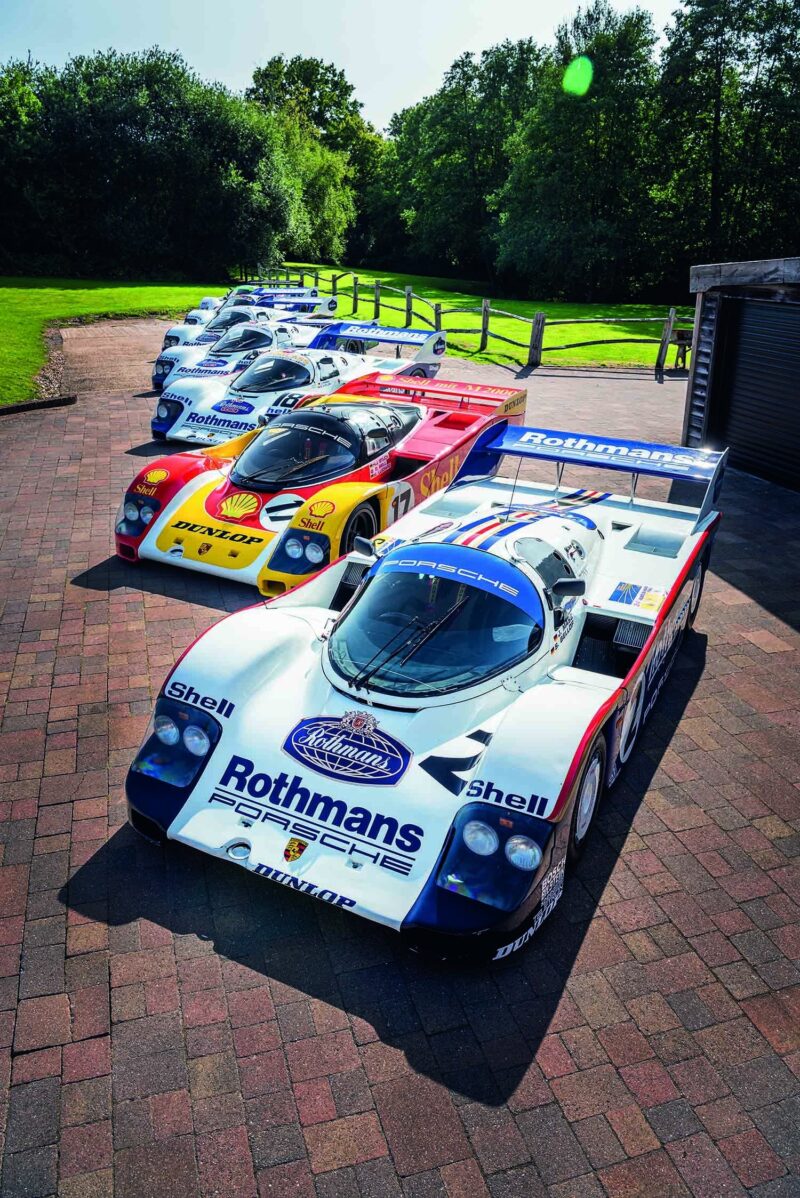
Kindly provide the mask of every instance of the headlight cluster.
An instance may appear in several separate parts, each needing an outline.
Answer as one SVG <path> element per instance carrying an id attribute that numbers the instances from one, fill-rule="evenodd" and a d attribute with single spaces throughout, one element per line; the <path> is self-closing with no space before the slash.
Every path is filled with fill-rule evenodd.
<path id="1" fill-rule="evenodd" d="M 327 565 L 330 560 L 330 539 L 323 533 L 292 528 L 282 536 L 273 553 L 269 565 L 271 571 L 296 575 L 309 574 Z"/>
<path id="2" fill-rule="evenodd" d="M 154 368 L 154 375 L 162 377 L 170 373 L 175 364 L 173 360 L 170 359 L 158 358 L 155 363 Z"/>
<path id="3" fill-rule="evenodd" d="M 179 344 L 179 336 L 167 334 L 164 339 L 162 346 L 162 349 L 169 349 Z"/>
<path id="4" fill-rule="evenodd" d="M 297 561 L 304 557 L 313 565 L 320 565 L 324 559 L 325 555 L 323 548 L 315 542 L 310 542 L 304 546 L 301 541 L 295 538 L 291 538 L 286 541 L 284 548 L 286 553 L 293 561 Z"/>
<path id="5" fill-rule="evenodd" d="M 452 835 L 437 876 L 437 887 L 483 904 L 507 911 L 516 910 L 536 884 L 537 874 L 553 829 L 548 822 L 517 811 L 495 808 L 486 803 L 473 802 L 462 808 L 456 816 Z"/>
<path id="6" fill-rule="evenodd" d="M 141 535 L 154 518 L 161 506 L 159 501 L 152 497 L 136 495 L 129 493 L 125 498 L 119 509 L 115 525 L 115 532 L 132 537 Z"/>
<path id="7" fill-rule="evenodd" d="M 184 703 L 161 696 L 157 701 L 155 710 L 141 747 L 131 767 L 132 771 L 176 787 L 187 787 L 196 779 L 221 735 L 220 725 L 206 712 Z"/>

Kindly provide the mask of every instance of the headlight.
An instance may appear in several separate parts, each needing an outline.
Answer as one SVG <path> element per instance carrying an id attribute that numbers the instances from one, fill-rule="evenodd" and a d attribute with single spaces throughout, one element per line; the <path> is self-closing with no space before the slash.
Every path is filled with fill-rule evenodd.
<path id="1" fill-rule="evenodd" d="M 208 736 L 202 729 L 195 725 L 188 725 L 183 732 L 183 742 L 187 749 L 194 755 L 198 757 L 202 757 L 206 755 L 210 748 L 210 741 Z"/>
<path id="2" fill-rule="evenodd" d="M 465 824 L 462 835 L 465 844 L 471 851 L 481 856 L 490 856 L 497 851 L 499 844 L 499 839 L 495 830 L 488 825 L 478 820 L 471 820 Z"/>
<path id="3" fill-rule="evenodd" d="M 142 507 L 139 514 L 142 521 L 145 525 L 149 524 L 152 520 L 155 513 L 150 507 Z"/>
<path id="4" fill-rule="evenodd" d="M 531 839 L 522 835 L 514 835 L 507 840 L 505 847 L 505 855 L 509 862 L 518 869 L 526 871 L 532 871 L 536 869 L 542 860 L 542 854 L 539 845 Z"/>
<path id="5" fill-rule="evenodd" d="M 319 545 L 315 543 L 309 543 L 305 549 L 305 557 L 313 564 L 318 565 L 324 560 L 325 554 L 323 548 Z"/>
<path id="6" fill-rule="evenodd" d="M 139 518 L 139 508 L 134 502 L 127 502 L 124 506 L 124 513 L 125 519 L 131 522 L 136 522 Z"/>
<path id="7" fill-rule="evenodd" d="M 179 742 L 180 738 L 180 732 L 174 720 L 165 715 L 158 715 L 154 721 L 154 731 L 156 736 L 163 744 L 173 746 Z"/>
<path id="8" fill-rule="evenodd" d="M 304 552 L 303 547 L 300 541 L 296 539 L 289 539 L 284 546 L 286 554 L 293 560 L 298 560 L 303 556 Z"/>
<path id="9" fill-rule="evenodd" d="M 169 410 L 165 403 L 159 403 L 157 407 L 157 414 L 160 419 L 167 419 L 169 415 Z"/>
<path id="10" fill-rule="evenodd" d="M 178 336 L 172 335 L 166 335 L 161 349 L 167 349 L 172 347 L 178 344 L 179 340 Z"/>

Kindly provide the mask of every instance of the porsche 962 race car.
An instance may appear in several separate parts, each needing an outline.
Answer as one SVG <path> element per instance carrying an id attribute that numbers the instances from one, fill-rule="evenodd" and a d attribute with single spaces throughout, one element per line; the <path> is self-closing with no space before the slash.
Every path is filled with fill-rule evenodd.
<path id="1" fill-rule="evenodd" d="M 428 378 L 438 373 L 440 361 L 446 350 L 445 334 L 412 328 L 397 329 L 364 322 L 294 323 L 255 324 L 247 327 L 262 330 L 262 339 L 283 340 L 306 346 L 302 351 L 289 346 L 269 353 L 256 349 L 217 353 L 218 342 L 199 361 L 189 355 L 198 351 L 189 346 L 163 352 L 159 362 L 179 353 L 182 359 L 172 368 L 150 424 L 153 438 L 217 444 L 322 396 L 336 392 L 347 381 L 376 371 Z M 398 356 L 381 360 L 366 353 L 367 349 L 392 348 Z M 412 353 L 410 359 L 400 357 L 404 347 Z"/>
<path id="2" fill-rule="evenodd" d="M 272 285 L 246 285 L 233 289 L 226 297 L 203 297 L 198 307 L 189 311 L 184 318 L 184 323 L 204 325 L 212 318 L 215 312 L 232 305 L 274 308 L 304 313 L 321 312 L 329 314 L 335 313 L 338 302 L 335 297 L 320 297 L 318 289 L 310 287 Z"/>
<path id="3" fill-rule="evenodd" d="M 520 420 L 525 407 L 525 391 L 375 374 L 348 384 L 327 401 L 317 401 L 212 449 L 189 451 L 153 461 L 140 472 L 129 487 L 118 512 L 115 528 L 117 554 L 130 561 L 146 558 L 253 584 L 265 595 L 281 594 L 353 547 L 356 536 L 371 537 L 392 524 L 420 500 L 445 486 L 454 476 L 473 442 L 487 426 L 499 420 Z"/>
<path id="4" fill-rule="evenodd" d="M 127 776 L 131 824 L 146 836 L 177 840 L 259 876 L 397 930 L 410 947 L 445 957 L 509 958 L 526 944 L 561 898 L 566 870 L 583 852 L 598 805 L 630 755 L 698 609 L 716 525 L 724 455 L 677 447 L 502 425 L 485 430 L 449 487 L 423 503 L 372 545 L 359 541 L 354 552 L 291 593 L 228 617 L 205 633 L 180 660 L 161 690 L 147 734 Z M 694 508 L 635 498 L 636 475 L 698 481 L 704 496 Z M 567 464 L 626 471 L 635 475 L 629 496 L 564 487 L 562 475 Z M 495 474 L 503 455 L 555 464 L 556 485 L 513 481 Z"/>

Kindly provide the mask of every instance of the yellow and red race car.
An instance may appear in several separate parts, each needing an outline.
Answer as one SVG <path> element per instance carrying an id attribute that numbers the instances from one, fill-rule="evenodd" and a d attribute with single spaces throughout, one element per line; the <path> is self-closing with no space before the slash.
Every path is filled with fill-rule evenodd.
<path id="1" fill-rule="evenodd" d="M 273 596 L 289 590 L 353 548 L 356 537 L 375 537 L 422 500 L 451 482 L 480 433 L 501 421 L 520 423 L 527 398 L 523 390 L 449 381 L 408 379 L 392 374 L 377 374 L 352 381 L 339 391 L 221 445 L 160 458 L 143 469 L 131 483 L 120 506 L 115 525 L 117 555 L 126 560 L 150 559 L 255 584 L 263 595 Z"/>

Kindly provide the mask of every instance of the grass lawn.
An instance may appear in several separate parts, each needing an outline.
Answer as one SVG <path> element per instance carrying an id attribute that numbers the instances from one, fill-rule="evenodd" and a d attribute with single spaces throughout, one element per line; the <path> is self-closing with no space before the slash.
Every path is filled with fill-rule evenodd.
<path id="1" fill-rule="evenodd" d="M 658 347 L 656 343 L 588 346 L 547 353 L 548 347 L 607 338 L 660 338 L 668 307 L 633 304 L 577 304 L 492 299 L 492 306 L 530 319 L 536 311 L 544 311 L 549 321 L 569 319 L 592 320 L 588 324 L 545 325 L 543 365 L 574 366 L 654 367 Z M 479 305 L 486 292 L 483 284 L 442 278 L 400 274 L 356 268 L 359 279 L 359 318 L 372 318 L 374 309 L 372 286 L 377 278 L 387 285 L 400 288 L 411 285 L 414 292 L 455 311 L 443 316 L 443 329 L 476 329 L 474 334 L 454 334 L 448 338 L 448 352 L 482 361 L 510 364 L 526 362 L 528 351 L 490 338 L 486 353 L 478 353 L 480 315 L 462 310 Z M 530 336 L 530 326 L 510 318 L 492 316 L 489 330 L 527 344 Z M 386 291 L 382 294 L 381 323 L 404 323 L 404 297 Z M 339 282 L 339 314 L 352 314 L 352 279 L 348 276 Z M 291 263 L 290 269 L 320 270 L 320 287 L 329 291 L 331 274 L 342 273 L 330 267 Z M 610 324 L 602 322 L 602 316 L 621 318 L 650 318 L 647 324 L 630 323 Z M 414 310 L 433 320 L 432 309 L 415 301 Z M 678 307 L 678 316 L 692 321 L 693 309 Z M 382 304 L 384 299 L 401 307 L 402 312 L 393 312 Z M 668 364 L 673 365 L 675 351 L 673 347 L 668 353 Z"/>
<path id="2" fill-rule="evenodd" d="M 179 315 L 195 305 L 204 294 L 221 294 L 225 288 L 219 284 L 162 285 L 61 279 L 0 277 L 0 303 L 5 314 L 0 347 L 0 405 L 35 398 L 34 379 L 45 360 L 44 328 L 75 320 L 110 316 Z M 475 328 L 475 334 L 453 334 L 449 339 L 449 352 L 484 361 L 508 364 L 525 362 L 526 351 L 491 339 L 486 353 L 477 353 L 480 315 L 462 310 L 480 304 L 481 285 L 438 278 L 387 273 L 358 269 L 362 292 L 357 314 L 361 319 L 373 317 L 372 285 L 378 277 L 388 286 L 401 287 L 410 284 L 414 291 L 457 311 L 443 316 L 443 328 Z M 588 325 L 545 326 L 544 347 L 607 337 L 659 337 L 667 309 L 633 305 L 550 304 L 533 301 L 501 300 L 496 306 L 529 318 L 537 309 L 545 312 L 549 319 L 599 318 Z M 653 344 L 604 345 L 544 354 L 544 365 L 654 367 L 657 345 Z M 527 343 L 530 327 L 510 318 L 491 318 L 491 330 Z M 404 324 L 404 297 L 385 291 L 382 299 L 403 309 L 397 313 L 382 303 L 380 320 L 386 324 Z M 341 280 L 340 315 L 352 315 L 352 279 Z M 652 323 L 611 325 L 602 323 L 601 316 L 652 317 Z M 320 267 L 322 289 L 329 288 L 332 268 Z M 433 319 L 432 309 L 415 301 L 415 310 Z M 680 309 L 678 315 L 691 316 L 691 309 Z M 313 264 L 292 264 L 313 270 Z"/>
<path id="3" fill-rule="evenodd" d="M 224 294 L 225 288 L 219 284 L 166 285 L 109 283 L 84 280 L 0 277 L 0 304 L 4 313 L 2 335 L 0 339 L 0 405 L 33 399 L 36 394 L 34 378 L 44 363 L 46 355 L 43 332 L 46 327 L 75 319 L 111 316 L 176 315 L 185 313 L 205 294 Z"/>

